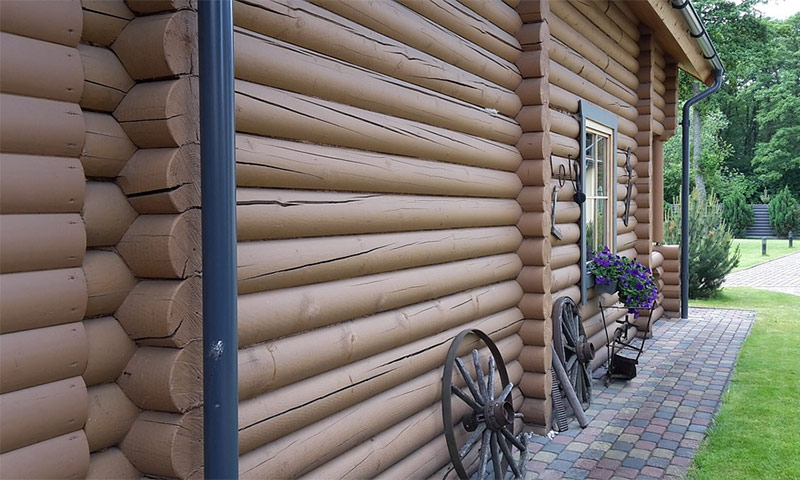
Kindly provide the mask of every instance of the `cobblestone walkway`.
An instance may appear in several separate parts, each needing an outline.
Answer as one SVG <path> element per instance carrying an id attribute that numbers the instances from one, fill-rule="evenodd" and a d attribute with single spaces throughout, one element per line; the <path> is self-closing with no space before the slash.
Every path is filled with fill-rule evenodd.
<path id="1" fill-rule="evenodd" d="M 593 404 L 586 413 L 591 423 L 582 431 L 573 419 L 568 431 L 557 434 L 552 440 L 546 437 L 532 437 L 527 479 L 567 478 L 580 479 L 638 478 L 682 478 L 719 407 L 722 395 L 727 387 L 740 348 L 755 318 L 754 312 L 746 311 L 690 308 L 688 321 L 662 319 L 655 324 L 653 336 L 640 359 L 637 377 L 628 382 L 616 381 L 606 388 L 601 381 L 594 381 Z"/>
<path id="2" fill-rule="evenodd" d="M 737 286 L 744 286 L 791 294 L 800 295 L 800 251 L 756 266 L 728 274 L 724 286 L 728 287 Z"/>

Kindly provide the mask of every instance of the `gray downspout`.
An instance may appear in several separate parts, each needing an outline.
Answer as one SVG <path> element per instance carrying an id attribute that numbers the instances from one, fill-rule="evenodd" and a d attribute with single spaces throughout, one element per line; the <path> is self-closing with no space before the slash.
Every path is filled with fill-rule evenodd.
<path id="1" fill-rule="evenodd" d="M 206 0 L 198 2 L 201 158 L 203 290 L 203 340 L 204 428 L 204 470 L 206 479 L 234 479 L 238 477 L 238 412 L 236 240 L 236 212 L 235 183 L 233 37 L 232 0 Z"/>
<path id="2" fill-rule="evenodd" d="M 718 91 L 722 84 L 722 79 L 724 72 L 724 67 L 705 27 L 698 14 L 689 0 L 671 0 L 672 7 L 680 11 L 688 26 L 690 35 L 697 40 L 705 59 L 711 63 L 714 69 L 714 82 L 711 87 L 686 101 L 683 107 L 682 128 L 682 174 L 681 197 L 681 231 L 680 260 L 681 307 L 680 314 L 682 319 L 688 319 L 689 249 L 689 177 L 690 173 L 689 146 L 690 110 L 691 106 Z"/>
<path id="3" fill-rule="evenodd" d="M 723 72 L 719 70 L 714 70 L 715 80 L 712 86 L 686 101 L 683 107 L 682 116 L 682 174 L 681 197 L 681 223 L 680 268 L 681 304 L 681 319 L 688 319 L 689 281 L 689 190 L 690 169 L 689 144 L 690 110 L 691 106 L 716 92 L 722 85 Z"/>

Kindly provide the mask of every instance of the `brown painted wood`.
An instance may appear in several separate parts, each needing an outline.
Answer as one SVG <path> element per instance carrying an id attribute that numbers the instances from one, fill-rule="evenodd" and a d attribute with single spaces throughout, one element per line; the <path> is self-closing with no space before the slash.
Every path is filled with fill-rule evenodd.
<path id="1" fill-rule="evenodd" d="M 136 146 L 132 142 L 117 121 L 111 115 L 86 111 L 84 113 L 86 136 L 80 159 L 86 177 L 96 177 L 113 178 L 117 176 L 127 161 L 136 150 Z"/>
<path id="2" fill-rule="evenodd" d="M 525 423 L 541 426 L 545 426 L 545 428 L 539 428 L 538 434 L 545 435 L 549 429 L 552 415 L 552 402 L 548 400 L 529 398 L 525 398 L 521 407 L 520 411 L 524 416 Z"/>
<path id="3" fill-rule="evenodd" d="M 552 387 L 552 375 L 551 370 L 545 373 L 531 372 L 525 372 L 520 380 L 519 387 L 524 394 L 526 398 L 531 398 L 544 399 L 550 397 L 550 391 Z"/>
<path id="4" fill-rule="evenodd" d="M 199 121 L 198 86 L 196 77 L 183 77 L 176 80 L 137 83 L 127 94 L 114 112 L 114 115 L 130 139 L 140 148 L 175 147 L 199 141 Z"/>
<path id="5" fill-rule="evenodd" d="M 196 409 L 185 415 L 171 413 L 148 411 L 140 413 L 124 440 L 120 443 L 120 448 L 132 465 L 144 474 L 176 478 L 202 478 L 203 449 L 202 444 L 202 410 Z"/>
<path id="6" fill-rule="evenodd" d="M 94 452 L 103 449 L 116 445 L 124 438 L 139 413 L 139 409 L 133 404 L 114 382 L 88 388 L 88 414 L 84 428 L 90 451 Z"/>
<path id="7" fill-rule="evenodd" d="M 29 154 L 77 157 L 84 143 L 84 124 L 82 112 L 78 104 L 2 93 L 0 99 L 3 107 L 0 113 L 0 148 L 3 152 Z"/>
<path id="8" fill-rule="evenodd" d="M 87 336 L 83 325 L 78 322 L 68 324 L 22 331 L 0 335 L 0 393 L 5 393 L 81 375 L 87 364 Z"/>
<path id="9" fill-rule="evenodd" d="M 522 20 L 514 9 L 504 3 L 498 2 L 483 2 L 479 0 L 460 0 L 460 2 L 490 22 L 496 25 L 512 35 L 515 35 L 520 29 L 522 25 Z"/>
<path id="10" fill-rule="evenodd" d="M 80 56 L 75 48 L 7 33 L 0 33 L 0 91 L 8 93 L 51 99 L 73 103 L 77 103 L 80 98 L 83 87 L 83 70 Z"/>
<path id="11" fill-rule="evenodd" d="M 449 67 L 446 62 L 411 48 L 404 44 L 303 1 L 293 0 L 260 0 L 253 2 L 234 4 L 234 24 L 239 26 L 337 58 L 353 64 L 431 89 L 482 107 L 495 109 L 508 116 L 514 116 L 521 106 L 518 97 L 508 90 L 488 84 L 476 75 Z"/>
<path id="12" fill-rule="evenodd" d="M 580 258 L 580 247 L 577 245 L 571 244 L 573 245 L 566 245 L 554 247 L 551 255 L 550 264 L 552 268 L 557 269 L 578 263 Z"/>
<path id="13" fill-rule="evenodd" d="M 331 101 L 479 136 L 508 144 L 515 144 L 521 133 L 519 126 L 511 119 L 494 111 L 469 104 L 453 98 L 383 74 L 366 71 L 362 68 L 333 58 L 325 57 L 303 48 L 243 29 L 237 29 L 235 34 L 236 50 L 235 66 L 237 78 L 258 84 L 282 89 Z"/>
<path id="14" fill-rule="evenodd" d="M 86 480 L 106 480 L 112 478 L 122 480 L 139 480 L 142 474 L 130 463 L 119 448 L 110 448 L 105 450 L 91 454 L 89 466 L 86 476 Z"/>
<path id="15" fill-rule="evenodd" d="M 125 366 L 133 355 L 137 346 L 132 342 L 117 320 L 113 317 L 108 316 L 84 320 L 83 324 L 86 331 L 88 350 L 88 359 L 85 370 L 82 375 L 87 386 L 92 386 L 115 380 L 123 371 Z"/>
<path id="16" fill-rule="evenodd" d="M 200 211 L 195 209 L 176 215 L 139 215 L 117 245 L 117 250 L 137 276 L 147 278 L 176 279 L 188 278 L 200 269 L 201 260 L 200 243 Z"/>
<path id="17" fill-rule="evenodd" d="M 83 12 L 83 27 L 81 37 L 83 41 L 94 45 L 108 47 L 113 43 L 125 27 L 135 16 L 128 8 L 123 0 L 82 0 Z"/>
<path id="18" fill-rule="evenodd" d="M 58 44 L 74 47 L 78 44 L 81 35 L 82 13 L 80 0 L 48 0 L 31 2 L 24 0 L 11 0 L 3 2 L 3 13 L 0 19 L 0 30 L 11 33 Z"/>
<path id="19" fill-rule="evenodd" d="M 244 187 L 275 187 L 305 189 L 480 197 L 513 198 L 518 194 L 521 187 L 520 180 L 515 173 L 384 154 L 345 149 L 248 135 L 237 135 L 237 184 Z M 135 191 L 127 185 L 135 179 L 123 181 L 124 171 L 119 180 L 124 190 Z M 153 182 L 149 188 L 155 188 L 163 182 Z M 161 176 L 152 175 L 145 178 L 161 179 Z M 131 170 L 139 162 L 130 161 Z"/>
<path id="20" fill-rule="evenodd" d="M 523 213 L 518 222 L 517 227 L 524 236 L 539 237 L 548 236 L 550 233 L 551 221 L 550 212 L 531 212 L 527 213 Z"/>
<path id="21" fill-rule="evenodd" d="M 85 190 L 85 180 L 79 160 L 75 158 L 39 156 L 15 154 L 1 154 L 0 159 L 0 169 L 4 173 L 0 177 L 0 214 L 63 213 L 79 213 L 83 205 Z"/>
<path id="22" fill-rule="evenodd" d="M 518 249 L 517 253 L 524 265 L 533 265 L 542 266 L 550 262 L 552 247 L 549 238 L 541 238 L 525 238 Z"/>
<path id="23" fill-rule="evenodd" d="M 199 146 L 195 144 L 174 148 L 141 149 L 135 152 L 119 173 L 117 182 L 126 194 L 131 205 L 140 213 L 179 213 L 200 205 L 199 168 Z"/>
<path id="24" fill-rule="evenodd" d="M 606 13 L 610 2 L 608 1 L 595 2 L 590 0 L 570 0 L 569 4 L 572 6 L 606 35 L 633 57 L 638 58 L 640 51 L 637 39 L 632 38 L 628 30 L 623 29 Z M 633 30 L 633 34 L 639 34 L 638 30 Z M 563 3 L 556 0 L 555 4 Z"/>
<path id="25" fill-rule="evenodd" d="M 552 338 L 552 321 L 549 319 L 542 320 L 526 319 L 521 326 L 519 334 L 525 345 L 542 346 L 548 345 Z"/>
<path id="26" fill-rule="evenodd" d="M 3 300 L 0 304 L 0 333 L 6 333 L 81 321 L 87 308 L 87 286 L 82 268 L 68 268 L 70 269 L 48 270 L 0 275 L 0 289 L 3 293 Z M 46 296 L 41 295 L 42 290 L 48 292 Z"/>
<path id="27" fill-rule="evenodd" d="M 109 246 L 116 245 L 137 215 L 136 211 L 132 208 L 122 190 L 115 183 L 88 181 L 86 185 L 86 196 L 82 216 L 85 223 L 86 235 L 86 243 L 88 247 Z"/>
<path id="28" fill-rule="evenodd" d="M 80 215 L 74 214 L 20 214 L 18 215 L 0 215 L 0 237 L 3 247 L 0 251 L 0 272 L 5 273 L 76 267 L 81 264 L 86 247 L 86 233 Z"/>
<path id="29" fill-rule="evenodd" d="M 88 297 L 86 316 L 111 315 L 119 306 L 127 295 L 136 284 L 136 280 L 121 257 L 112 251 L 90 250 L 86 252 L 82 267 L 85 274 Z"/>
<path id="30" fill-rule="evenodd" d="M 517 281 L 522 288 L 527 293 L 541 293 L 546 294 L 550 291 L 552 283 L 552 274 L 550 265 L 543 266 L 524 266 L 517 277 Z"/>
<path id="31" fill-rule="evenodd" d="M 302 429 L 313 429 L 320 422 L 347 409 L 358 409 L 364 402 L 393 389 L 398 391 L 434 371 L 439 370 L 452 340 L 462 329 L 474 327 L 494 332 L 490 335 L 500 346 L 505 358 L 516 358 L 523 345 L 515 333 L 518 329 L 520 314 L 516 309 L 468 323 L 433 336 L 377 354 L 330 371 L 242 401 L 240 405 L 239 428 L 239 448 L 241 455 L 287 436 Z M 480 348 L 483 344 L 467 339 L 459 353 L 465 356 L 474 348 Z M 425 405 L 418 404 L 417 408 L 423 409 Z"/>
<path id="32" fill-rule="evenodd" d="M 201 339 L 201 281 L 199 277 L 191 277 L 183 281 L 163 280 L 145 280 L 138 283 L 114 314 L 130 337 L 141 345 L 169 347 L 182 347 L 191 341 Z"/>
<path id="33" fill-rule="evenodd" d="M 197 22 L 196 13 L 190 9 L 175 12 L 137 17 L 127 24 L 111 47 L 134 80 L 147 80 L 171 77 L 197 72 Z"/>
<path id="34" fill-rule="evenodd" d="M 156 13 L 194 8 L 196 9 L 196 0 L 126 0 L 126 4 L 135 12 L 140 15 L 146 15 Z"/>
<path id="35" fill-rule="evenodd" d="M 80 103 L 82 108 L 105 112 L 112 112 L 119 104 L 126 94 L 135 84 L 122 64 L 115 54 L 110 49 L 81 44 L 77 47 L 83 64 L 84 82 Z"/>
<path id="36" fill-rule="evenodd" d="M 508 199 L 487 199 L 340 193 L 262 189 L 237 189 L 237 235 L 240 241 L 332 235 L 337 235 L 453 228 L 465 228 L 499 226 L 515 223 L 520 216 L 520 208 L 516 201 Z"/>
<path id="37" fill-rule="evenodd" d="M 559 291 L 576 284 L 580 281 L 581 275 L 581 269 L 579 265 L 570 265 L 565 267 L 559 268 L 552 271 L 552 291 Z"/>
<path id="38" fill-rule="evenodd" d="M 526 319 L 543 320 L 549 318 L 551 314 L 553 297 L 550 295 L 539 293 L 525 293 L 519 304 L 519 307 Z"/>
<path id="39" fill-rule="evenodd" d="M 319 143 L 483 167 L 512 171 L 520 164 L 519 152 L 512 146 L 437 127 L 399 119 L 389 116 L 243 81 L 236 81 L 237 130 L 243 133 L 298 139 Z"/>
<path id="40" fill-rule="evenodd" d="M 117 381 L 120 387 L 137 406 L 145 410 L 152 410 L 183 413 L 202 404 L 202 342 L 194 341 L 179 349 L 141 346 L 136 351 Z"/>
<path id="41" fill-rule="evenodd" d="M 554 247 L 574 244 L 578 243 L 580 236 L 580 226 L 576 223 L 566 223 L 556 225 L 562 234 L 562 239 L 558 240 L 553 236 L 551 236 L 551 240 Z"/>
<path id="42" fill-rule="evenodd" d="M 521 80 L 520 74 L 513 62 L 504 59 L 462 38 L 451 33 L 413 11 L 398 4 L 356 4 L 331 0 L 309 0 L 315 4 L 350 20 L 428 54 L 441 59 L 454 66 L 470 72 L 507 89 L 514 90 Z M 512 10 L 513 16 L 519 18 Z"/>
<path id="43" fill-rule="evenodd" d="M 549 109 L 541 105 L 536 105 L 532 106 L 524 106 L 516 118 L 522 128 L 523 132 L 538 132 L 550 129 L 550 122 L 552 117 L 549 113 Z"/>
<path id="44" fill-rule="evenodd" d="M 493 24 L 485 21 L 459 2 L 454 0 L 434 0 L 427 2 L 419 2 L 412 0 L 400 0 L 401 4 L 453 32 L 512 63 L 517 62 L 521 49 L 519 43 L 515 37 Z"/>
<path id="45" fill-rule="evenodd" d="M 481 258 L 369 276 L 266 292 L 244 295 L 239 297 L 239 346 L 250 345 L 275 338 L 421 302 L 462 291 L 514 278 L 522 265 L 516 254 L 504 254 Z"/>
<path id="46" fill-rule="evenodd" d="M 3 466 L 3 476 L 9 478 L 84 478 L 88 469 L 89 459 L 88 445 L 83 430 L 79 430 L 15 450 L 0 455 L 0 462 Z"/>

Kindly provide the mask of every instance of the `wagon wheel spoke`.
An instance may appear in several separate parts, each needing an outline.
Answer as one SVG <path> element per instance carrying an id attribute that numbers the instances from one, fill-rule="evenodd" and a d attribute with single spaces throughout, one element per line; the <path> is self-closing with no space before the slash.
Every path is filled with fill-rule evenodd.
<path id="1" fill-rule="evenodd" d="M 477 442 L 482 436 L 486 428 L 485 424 L 480 424 L 467 441 L 458 452 L 461 459 L 465 457 Z"/>
<path id="2" fill-rule="evenodd" d="M 475 369 L 476 373 L 476 381 L 482 396 L 486 399 L 488 397 L 485 380 L 484 373 L 482 369 L 478 351 L 477 349 L 472 349 L 472 355 L 473 365 Z"/>
<path id="3" fill-rule="evenodd" d="M 515 446 L 518 450 L 524 450 L 525 448 L 521 442 L 510 432 L 504 427 L 500 431 L 505 438 Z"/>
<path id="4" fill-rule="evenodd" d="M 495 364 L 494 357 L 490 356 L 488 363 L 489 372 L 488 370 L 487 389 L 488 397 L 490 402 L 495 399 L 494 392 L 494 380 Z"/>
<path id="5" fill-rule="evenodd" d="M 507 462 L 511 468 L 516 478 L 522 477 L 518 466 L 514 460 L 512 451 L 503 435 L 498 435 L 497 438 L 500 448 Z M 522 454 L 522 452 L 519 453 Z"/>
<path id="6" fill-rule="evenodd" d="M 482 480 L 485 477 L 489 459 L 490 451 L 490 430 L 485 430 L 482 436 L 481 453 L 481 457 L 478 478 Z"/>
<path id="7" fill-rule="evenodd" d="M 499 402 L 504 402 L 510 393 L 513 388 L 513 383 L 509 383 L 504 389 L 498 397 L 497 400 Z"/>
<path id="8" fill-rule="evenodd" d="M 456 358 L 455 363 L 458 369 L 466 383 L 467 386 L 473 396 L 479 404 L 484 405 L 485 403 L 484 399 L 469 373 L 460 358 Z"/>
<path id="9" fill-rule="evenodd" d="M 497 438 L 497 433 L 492 431 L 490 442 L 491 454 L 493 467 L 494 479 L 497 480 L 502 480 L 502 473 L 500 453 Z"/>
<path id="10" fill-rule="evenodd" d="M 475 411 L 482 411 L 482 407 L 479 405 L 471 398 L 467 395 L 459 388 L 454 385 L 451 386 L 451 390 L 454 394 L 468 405 Z"/>

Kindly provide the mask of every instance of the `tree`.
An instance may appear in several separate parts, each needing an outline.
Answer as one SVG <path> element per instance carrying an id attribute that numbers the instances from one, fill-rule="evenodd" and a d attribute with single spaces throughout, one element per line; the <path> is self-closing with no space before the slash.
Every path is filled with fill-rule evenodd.
<path id="1" fill-rule="evenodd" d="M 769 204 L 770 224 L 777 235 L 782 237 L 787 236 L 789 231 L 797 231 L 800 227 L 800 210 L 798 210 L 798 203 L 789 190 L 787 186 L 773 197 Z"/>

